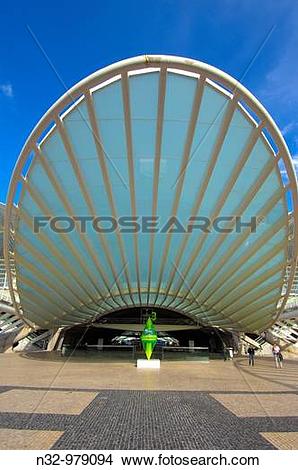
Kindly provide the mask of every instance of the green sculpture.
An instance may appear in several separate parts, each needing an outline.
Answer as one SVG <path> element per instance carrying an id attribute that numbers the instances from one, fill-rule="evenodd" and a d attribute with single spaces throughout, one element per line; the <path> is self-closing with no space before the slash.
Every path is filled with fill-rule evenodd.
<path id="1" fill-rule="evenodd" d="M 156 315 L 154 311 L 153 313 L 147 320 L 144 329 L 142 333 L 141 338 L 142 345 L 146 355 L 146 356 L 149 361 L 151 357 L 155 346 L 157 342 L 157 335 L 155 327 L 153 320 L 156 320 Z"/>

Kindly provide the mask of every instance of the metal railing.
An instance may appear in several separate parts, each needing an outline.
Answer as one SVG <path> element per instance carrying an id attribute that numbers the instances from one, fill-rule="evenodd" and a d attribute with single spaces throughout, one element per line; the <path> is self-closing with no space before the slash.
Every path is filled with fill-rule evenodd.
<path id="1" fill-rule="evenodd" d="M 75 350 L 72 346 L 66 343 L 62 345 L 61 354 L 63 356 L 76 355 L 85 355 L 89 352 L 93 353 L 99 357 L 114 359 L 126 359 L 134 361 L 139 358 L 144 358 L 145 356 L 143 349 L 137 345 L 109 345 L 87 344 Z M 163 346 L 161 347 L 156 347 L 153 352 L 152 358 L 156 358 L 167 361 L 209 361 L 209 347 L 187 347 Z"/>
<path id="2" fill-rule="evenodd" d="M 162 354 L 162 360 L 180 360 L 193 361 L 197 360 L 202 361 L 202 360 L 207 361 L 209 360 L 209 347 L 194 347 L 196 346 L 186 347 L 166 346 L 161 348 Z"/>

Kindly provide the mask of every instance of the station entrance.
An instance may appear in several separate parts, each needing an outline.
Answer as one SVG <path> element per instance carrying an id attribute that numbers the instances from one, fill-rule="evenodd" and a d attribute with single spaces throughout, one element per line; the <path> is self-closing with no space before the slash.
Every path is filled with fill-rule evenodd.
<path id="1" fill-rule="evenodd" d="M 62 349 L 63 354 L 83 354 L 89 357 L 114 361 L 119 360 L 135 360 L 144 356 L 144 352 L 141 343 L 141 336 L 146 320 L 153 311 L 157 314 L 155 324 L 157 335 L 157 343 L 151 358 L 157 358 L 163 360 L 206 360 L 225 357 L 226 351 L 231 348 L 236 349 L 238 342 L 234 334 L 215 327 L 206 326 L 196 322 L 192 319 L 176 311 L 162 308 L 144 308 L 137 307 L 118 310 L 101 317 L 90 324 L 74 326 L 65 331 Z"/>

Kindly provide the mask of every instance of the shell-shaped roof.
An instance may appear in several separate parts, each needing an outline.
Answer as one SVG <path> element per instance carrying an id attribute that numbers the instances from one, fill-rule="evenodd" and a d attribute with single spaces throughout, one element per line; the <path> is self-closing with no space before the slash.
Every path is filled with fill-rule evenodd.
<path id="1" fill-rule="evenodd" d="M 184 313 L 204 324 L 244 331 L 258 331 L 271 324 L 284 305 L 288 291 L 283 291 L 288 245 L 288 200 L 297 210 L 297 191 L 295 175 L 285 142 L 268 113 L 245 88 L 228 75 L 212 67 L 193 60 L 167 56 L 143 56 L 121 62 L 93 74 L 68 91 L 45 115 L 36 127 L 23 148 L 11 182 L 8 200 L 8 213 L 17 205 L 18 219 L 15 229 L 15 255 L 7 251 L 7 258 L 14 255 L 18 293 L 20 298 L 19 313 L 30 322 L 43 327 L 69 325 L 91 320 L 112 310 L 142 305 L 167 307 Z"/>

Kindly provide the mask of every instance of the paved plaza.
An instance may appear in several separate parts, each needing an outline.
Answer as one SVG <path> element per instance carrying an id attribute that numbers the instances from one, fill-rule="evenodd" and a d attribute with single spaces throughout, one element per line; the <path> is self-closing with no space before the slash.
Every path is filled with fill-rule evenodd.
<path id="1" fill-rule="evenodd" d="M 192 362 L 163 362 L 160 370 L 138 370 L 132 362 L 100 362 L 86 358 L 58 359 L 50 355 L 33 355 L 1 354 L 0 359 L 0 449 L 26 449 L 298 449 L 298 361 L 288 359 L 283 370 L 276 370 L 271 358 L 258 359 L 254 368 L 248 368 L 246 357 L 225 362 L 216 359 L 208 363 Z"/>

